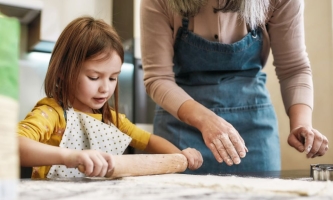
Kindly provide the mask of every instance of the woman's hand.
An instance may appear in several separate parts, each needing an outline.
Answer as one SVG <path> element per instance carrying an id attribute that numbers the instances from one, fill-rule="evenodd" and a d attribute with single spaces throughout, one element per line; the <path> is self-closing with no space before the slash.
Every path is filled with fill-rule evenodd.
<path id="1" fill-rule="evenodd" d="M 65 164 L 67 168 L 72 168 L 79 167 L 79 170 L 87 176 L 92 177 L 98 176 L 99 177 L 104 177 L 108 172 L 112 170 L 114 166 L 112 162 L 112 156 L 109 154 L 100 151 L 94 150 L 84 150 L 80 151 L 76 150 L 69 150 L 68 148 L 67 154 L 66 152 L 63 158 L 63 160 L 64 166 Z"/>
<path id="2" fill-rule="evenodd" d="M 200 152 L 193 148 L 188 148 L 183 150 L 182 149 L 182 153 L 187 158 L 188 164 L 188 168 L 191 170 L 195 170 L 202 166 L 203 160 L 203 158 Z"/>
<path id="3" fill-rule="evenodd" d="M 201 129 L 200 129 L 204 140 L 206 145 L 212 152 L 214 156 L 218 162 L 224 162 L 230 166 L 234 164 L 238 164 L 241 162 L 241 158 L 245 158 L 247 150 L 244 140 L 241 137 L 236 129 L 229 123 L 220 117 L 214 114 L 202 122 L 203 125 Z"/>
<path id="4" fill-rule="evenodd" d="M 315 157 L 324 155 L 327 151 L 329 147 L 328 146 L 328 139 L 322 134 L 317 130 L 310 127 L 307 127 L 301 126 L 292 130 L 288 138 L 288 144 L 296 149 L 300 152 L 305 152 L 307 156 L 307 158 L 315 158 Z"/>
<path id="5" fill-rule="evenodd" d="M 313 158 L 317 156 L 321 156 L 325 154 L 328 149 L 328 139 L 316 129 L 312 128 L 312 110 L 309 106 L 302 104 L 297 104 L 290 107 L 288 113 L 290 120 L 290 129 L 291 131 L 288 138 L 288 144 L 296 149 L 300 152 L 305 152 L 308 158 Z"/>
<path id="6" fill-rule="evenodd" d="M 229 123 L 220 117 L 210 110 L 206 108 L 197 102 L 192 100 L 189 100 L 183 103 L 178 112 L 179 118 L 186 123 L 195 127 L 201 131 L 203 139 L 206 145 L 211 151 L 218 162 L 226 162 L 226 164 L 230 166 L 234 164 L 238 164 L 241 162 L 241 158 L 245 157 L 248 150 L 245 145 L 245 143 L 236 129 Z"/>

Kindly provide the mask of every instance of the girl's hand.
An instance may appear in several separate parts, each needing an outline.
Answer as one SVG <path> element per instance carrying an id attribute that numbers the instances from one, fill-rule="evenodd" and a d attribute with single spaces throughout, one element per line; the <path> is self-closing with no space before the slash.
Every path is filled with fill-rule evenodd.
<path id="1" fill-rule="evenodd" d="M 188 164 L 188 168 L 191 170 L 195 170 L 202 166 L 203 160 L 203 158 L 200 152 L 193 148 L 188 148 L 183 150 L 182 149 L 182 153 L 187 158 Z"/>
<path id="2" fill-rule="evenodd" d="M 84 170 L 84 172 L 83 172 L 86 176 L 93 177 L 97 176 L 100 177 L 104 177 L 108 172 L 112 170 L 114 166 L 112 160 L 112 156 L 109 154 L 95 150 L 84 150 L 80 151 L 74 150 L 69 150 L 65 155 L 63 158 L 63 162 L 66 167 L 71 168 L 75 168 L 79 166 L 83 166 Z"/>
<path id="3" fill-rule="evenodd" d="M 310 127 L 307 127 L 301 126 L 292 130 L 288 138 L 288 144 L 296 149 L 300 152 L 305 152 L 307 156 L 307 158 L 313 158 L 315 157 L 324 155 L 328 149 L 328 139 L 322 134 L 317 130 Z"/>

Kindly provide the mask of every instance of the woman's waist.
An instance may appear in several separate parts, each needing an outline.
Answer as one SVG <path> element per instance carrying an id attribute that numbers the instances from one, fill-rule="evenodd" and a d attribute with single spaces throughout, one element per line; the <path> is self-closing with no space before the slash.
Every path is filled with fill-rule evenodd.
<path id="1" fill-rule="evenodd" d="M 227 84 L 231 84 L 230 80 L 234 82 L 242 79 L 256 79 L 261 77 L 261 79 L 265 79 L 266 75 L 258 69 L 252 69 L 250 70 L 233 70 L 211 71 L 194 71 L 182 73 L 176 73 L 175 76 L 176 83 L 180 85 L 196 86 L 205 85 L 210 85 Z M 232 80 L 236 78 L 238 79 L 236 80 Z"/>
<path id="2" fill-rule="evenodd" d="M 260 105 L 271 105 L 270 95 L 265 85 L 265 78 L 257 77 L 256 78 L 250 77 L 231 77 L 223 80 L 219 83 L 210 85 L 178 85 L 194 99 L 207 107 L 220 107 L 224 108 L 243 107 L 250 107 Z"/>

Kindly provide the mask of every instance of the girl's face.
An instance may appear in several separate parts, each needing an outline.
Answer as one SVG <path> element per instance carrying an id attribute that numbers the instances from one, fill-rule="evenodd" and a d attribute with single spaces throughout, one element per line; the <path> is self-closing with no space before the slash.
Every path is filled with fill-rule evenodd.
<path id="1" fill-rule="evenodd" d="M 118 54 L 113 50 L 109 58 L 100 60 L 104 55 L 97 56 L 95 59 L 85 61 L 81 69 L 78 77 L 78 81 L 77 88 L 75 92 L 75 100 L 73 104 L 74 108 L 83 112 L 89 113 L 93 113 L 93 109 L 99 109 L 110 99 L 114 92 L 117 82 L 118 77 L 120 73 L 122 63 L 120 58 Z"/>

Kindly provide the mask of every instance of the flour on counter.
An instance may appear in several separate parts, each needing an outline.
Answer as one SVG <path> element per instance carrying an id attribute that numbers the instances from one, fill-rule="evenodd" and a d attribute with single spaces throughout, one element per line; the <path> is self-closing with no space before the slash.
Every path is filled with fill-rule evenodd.
<path id="1" fill-rule="evenodd" d="M 205 200 L 228 199 L 232 200 L 236 199 L 249 200 L 257 199 L 266 200 L 279 200 L 283 199 L 294 200 L 332 200 L 333 194 L 333 186 L 332 182 L 321 182 L 298 180 L 290 180 L 276 179 L 228 176 L 169 174 L 163 175 L 155 175 L 147 176 L 127 177 L 119 179 L 97 178 L 65 179 L 33 180 L 21 180 L 19 187 L 19 200 L 78 200 L 82 199 L 87 200 L 108 200 L 112 199 L 131 200 L 168 200 L 172 199 L 183 200 Z"/>
<path id="2" fill-rule="evenodd" d="M 260 178 L 248 177 L 226 176 L 202 175 L 171 174 L 166 175 L 143 176 L 139 177 L 126 177 L 121 180 L 133 180 L 142 182 L 146 181 L 151 183 L 155 182 L 157 184 L 165 183 L 174 184 L 196 188 L 205 188 L 212 189 L 216 191 L 236 193 L 241 192 L 251 193 L 256 194 L 270 194 L 280 194 L 304 196 L 311 196 L 315 195 L 324 196 L 333 196 L 333 185 L 331 181 L 325 182 L 308 181 L 296 180 L 291 180 L 272 178 Z"/>

